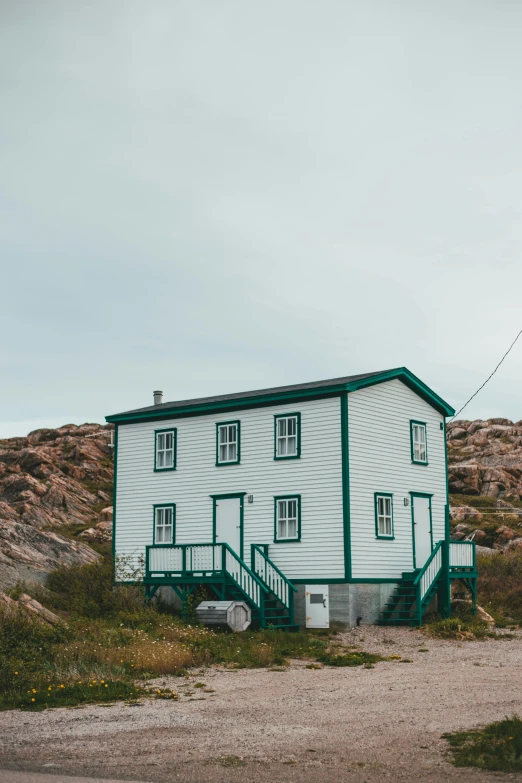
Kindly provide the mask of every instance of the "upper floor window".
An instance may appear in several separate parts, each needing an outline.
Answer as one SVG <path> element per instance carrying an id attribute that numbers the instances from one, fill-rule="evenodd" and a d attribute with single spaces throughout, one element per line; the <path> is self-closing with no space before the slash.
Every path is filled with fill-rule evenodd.
<path id="1" fill-rule="evenodd" d="M 154 505 L 154 544 L 174 544 L 175 503 L 167 505 Z"/>
<path id="2" fill-rule="evenodd" d="M 300 413 L 278 415 L 275 416 L 275 459 L 282 459 L 299 458 L 301 450 L 301 420 Z"/>
<path id="3" fill-rule="evenodd" d="M 216 443 L 216 465 L 237 464 L 240 462 L 240 421 L 231 421 L 217 424 Z"/>
<path id="4" fill-rule="evenodd" d="M 280 496 L 274 498 L 275 504 L 275 531 L 274 542 L 291 541 L 299 541 L 301 536 L 301 499 L 300 495 L 295 495 L 291 496 Z"/>
<path id="5" fill-rule="evenodd" d="M 427 449 L 427 427 L 426 423 L 412 420 L 410 424 L 411 450 L 411 456 L 412 462 L 416 463 L 427 464 L 428 460 Z"/>
<path id="6" fill-rule="evenodd" d="M 155 431 L 155 464 L 154 468 L 156 471 L 167 470 L 174 470 L 176 466 L 177 429 L 169 429 L 167 430 L 159 430 Z"/>
<path id="7" fill-rule="evenodd" d="M 375 493 L 375 516 L 376 538 L 393 538 L 393 496 L 388 493 Z"/>

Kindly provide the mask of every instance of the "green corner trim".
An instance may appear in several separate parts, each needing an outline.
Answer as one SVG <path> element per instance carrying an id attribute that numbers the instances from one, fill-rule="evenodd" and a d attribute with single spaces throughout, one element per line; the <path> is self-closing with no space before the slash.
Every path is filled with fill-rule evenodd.
<path id="1" fill-rule="evenodd" d="M 387 492 L 374 492 L 374 503 L 375 525 L 375 535 L 377 539 L 386 540 L 395 540 L 394 531 L 394 518 L 393 497 L 393 493 Z M 391 529 L 392 531 L 390 535 L 379 534 L 378 517 L 378 498 L 381 497 L 389 498 L 391 502 Z"/>
<path id="2" fill-rule="evenodd" d="M 295 413 L 274 414 L 274 460 L 281 461 L 285 460 L 298 459 L 301 457 L 301 412 L 293 412 Z M 297 447 L 296 454 L 292 455 L 277 455 L 277 449 L 278 433 L 277 435 L 278 420 L 284 418 L 296 418 L 296 429 Z"/>
<path id="3" fill-rule="evenodd" d="M 216 422 L 216 467 L 220 467 L 240 464 L 241 450 L 241 431 L 240 420 L 232 420 L 228 421 Z M 237 435 L 236 460 L 230 461 L 219 461 L 219 432 L 220 428 L 229 425 L 236 425 L 237 431 Z"/>
<path id="4" fill-rule="evenodd" d="M 116 585 L 116 512 L 117 490 L 117 468 L 118 446 L 118 425 L 116 424 L 114 428 L 114 443 L 113 462 L 114 466 L 113 485 L 113 509 L 112 532 L 112 550 L 113 572 L 113 584 Z"/>
<path id="5" fill-rule="evenodd" d="M 279 544 L 286 543 L 299 542 L 301 539 L 301 494 L 294 493 L 293 494 L 274 496 L 274 536 L 273 543 Z M 277 527 L 278 517 L 277 519 L 278 503 L 281 500 L 297 500 L 297 537 L 279 539 L 277 535 Z"/>
<path id="6" fill-rule="evenodd" d="M 154 430 L 154 472 L 167 472 L 176 470 L 177 462 L 177 428 L 170 427 L 162 429 Z M 167 432 L 173 432 L 173 465 L 169 467 L 157 467 L 157 434 L 169 433 Z"/>
<path id="7" fill-rule="evenodd" d="M 174 546 L 176 542 L 176 503 L 158 503 L 153 505 L 153 545 L 158 547 L 163 546 Z M 156 511 L 161 508 L 172 508 L 172 541 L 168 543 L 164 543 L 162 544 L 156 543 Z"/>
<path id="8" fill-rule="evenodd" d="M 247 493 L 245 492 L 240 492 L 236 493 L 212 494 L 210 496 L 213 502 L 212 523 L 212 543 L 216 544 L 216 520 L 216 501 L 220 499 L 234 499 L 236 498 L 240 500 L 240 549 L 239 556 L 243 561 L 244 547 L 244 498 Z"/>
<path id="9" fill-rule="evenodd" d="M 446 430 L 446 421 L 444 420 L 442 428 L 443 429 L 444 447 L 445 469 L 446 491 L 445 518 L 445 538 L 448 542 L 451 536 L 450 531 L 450 511 L 449 488 L 448 460 Z"/>
<path id="10" fill-rule="evenodd" d="M 342 500 L 343 522 L 344 560 L 345 574 L 345 579 L 350 580 L 352 575 L 351 552 L 350 511 L 350 489 L 349 466 L 349 448 L 348 393 L 343 393 L 340 398 L 341 451 L 342 463 L 341 467 L 342 473 Z"/>
<path id="11" fill-rule="evenodd" d="M 410 420 L 410 439 L 411 459 L 411 463 L 426 466 L 429 464 L 428 460 L 427 427 L 427 423 L 423 421 L 414 420 Z M 424 427 L 425 431 L 425 435 L 426 441 L 425 440 L 426 452 L 426 460 L 416 460 L 414 454 L 413 425 L 419 425 Z"/>

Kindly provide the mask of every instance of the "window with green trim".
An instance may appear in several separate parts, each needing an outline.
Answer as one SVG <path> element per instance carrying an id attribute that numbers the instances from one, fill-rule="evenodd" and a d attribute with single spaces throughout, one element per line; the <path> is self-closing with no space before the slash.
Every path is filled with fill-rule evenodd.
<path id="1" fill-rule="evenodd" d="M 167 470 L 174 470 L 176 467 L 176 448 L 177 432 L 175 428 L 173 429 L 155 431 L 155 464 L 154 468 L 156 471 Z"/>
<path id="2" fill-rule="evenodd" d="M 274 417 L 275 423 L 275 459 L 291 459 L 300 457 L 301 443 L 301 428 L 300 413 L 277 415 Z"/>
<path id="3" fill-rule="evenodd" d="M 425 422 L 411 420 L 410 425 L 411 451 L 411 460 L 415 463 L 427 464 L 428 459 L 427 452 L 427 426 Z"/>
<path id="4" fill-rule="evenodd" d="M 217 438 L 217 449 L 216 465 L 233 464 L 237 464 L 240 460 L 240 421 L 232 421 L 216 424 L 217 430 L 216 436 Z"/>
<path id="5" fill-rule="evenodd" d="M 375 493 L 375 516 L 376 538 L 393 538 L 394 534 L 393 529 L 393 496 L 388 493 Z"/>
<path id="6" fill-rule="evenodd" d="M 154 544 L 174 544 L 174 539 L 175 504 L 164 505 L 154 505 Z"/>
<path id="7" fill-rule="evenodd" d="M 275 533 L 274 542 L 291 541 L 296 541 L 300 540 L 301 514 L 301 497 L 298 495 L 275 497 Z"/>

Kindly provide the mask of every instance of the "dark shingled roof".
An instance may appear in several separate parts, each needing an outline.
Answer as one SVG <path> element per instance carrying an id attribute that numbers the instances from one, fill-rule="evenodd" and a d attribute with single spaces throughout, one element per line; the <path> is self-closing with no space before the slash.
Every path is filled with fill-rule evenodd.
<path id="1" fill-rule="evenodd" d="M 113 416 L 122 416 L 153 411 L 158 412 L 172 410 L 194 405 L 202 405 L 230 401 L 255 398 L 271 394 L 285 393 L 324 388 L 351 383 L 399 370 L 403 368 L 393 368 L 395 369 L 341 377 L 327 380 L 261 389 L 257 390 L 178 401 L 172 401 L 131 410 L 117 414 Z"/>

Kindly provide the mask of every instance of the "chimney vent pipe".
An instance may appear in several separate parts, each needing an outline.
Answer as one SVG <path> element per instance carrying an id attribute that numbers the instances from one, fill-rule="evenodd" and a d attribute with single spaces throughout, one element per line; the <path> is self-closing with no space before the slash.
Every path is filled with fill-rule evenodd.
<path id="1" fill-rule="evenodd" d="M 162 404 L 163 400 L 163 392 L 161 391 L 154 391 L 153 394 L 154 401 L 154 405 L 158 405 Z"/>

